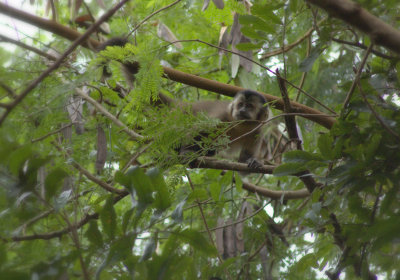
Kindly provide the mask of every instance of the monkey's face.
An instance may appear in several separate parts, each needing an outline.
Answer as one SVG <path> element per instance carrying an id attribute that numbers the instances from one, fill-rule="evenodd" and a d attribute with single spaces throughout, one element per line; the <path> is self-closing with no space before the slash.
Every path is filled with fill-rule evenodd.
<path id="1" fill-rule="evenodd" d="M 257 120 L 262 121 L 267 119 L 268 113 L 267 107 L 265 105 L 266 102 L 263 96 L 256 92 L 248 90 L 244 90 L 237 93 L 234 99 L 230 105 L 231 109 L 232 118 L 235 120 Z"/>

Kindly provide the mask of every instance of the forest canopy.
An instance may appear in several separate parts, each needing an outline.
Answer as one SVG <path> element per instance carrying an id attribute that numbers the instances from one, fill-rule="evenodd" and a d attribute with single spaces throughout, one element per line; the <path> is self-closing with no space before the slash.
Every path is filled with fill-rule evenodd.
<path id="1" fill-rule="evenodd" d="M 277 0 L 212 0 L 125 0 L 121 1 L 75 0 L 0 1 L 0 223 L 0 276 L 5 279 L 383 279 L 399 279 L 400 247 L 400 78 L 400 3 L 395 0 Z M 260 145 L 255 166 L 238 160 L 238 154 L 227 148 L 250 136 L 245 134 L 233 139 L 228 134 L 247 120 L 227 122 L 204 113 L 192 114 L 196 102 L 212 99 L 212 104 L 228 104 L 236 94 L 246 88 L 265 97 L 268 118 L 254 125 Z M 193 147 L 197 150 L 182 154 L 183 147 Z M 179 106 L 164 105 L 163 97 Z"/>

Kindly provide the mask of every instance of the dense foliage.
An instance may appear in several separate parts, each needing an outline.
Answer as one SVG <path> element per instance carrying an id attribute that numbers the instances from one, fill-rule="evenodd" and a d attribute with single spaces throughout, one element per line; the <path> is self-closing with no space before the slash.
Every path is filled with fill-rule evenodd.
<path id="1" fill-rule="evenodd" d="M 172 0 L 131 0 L 90 36 L 97 41 L 134 32 L 128 37 L 131 43 L 123 47 L 111 47 L 96 54 L 93 46 L 79 47 L 55 70 L 35 85 L 19 103 L 18 96 L 64 52 L 71 43 L 66 34 L 43 32 L 43 26 L 36 32 L 27 35 L 15 19 L 25 20 L 22 14 L 1 23 L 3 29 L 16 36 L 21 44 L 15 47 L 15 37 L 0 34 L 0 220 L 0 276 L 4 279 L 339 279 L 400 279 L 400 203 L 400 70 L 399 55 L 371 42 L 371 38 L 349 25 L 307 2 L 295 0 L 221 1 L 182 0 L 163 10 Z M 273 174 L 253 173 L 245 177 L 242 173 L 209 168 L 190 168 L 177 155 L 176 150 L 180 145 L 190 143 L 198 133 L 208 132 L 208 139 L 203 139 L 203 152 L 209 149 L 222 149 L 230 142 L 223 133 L 230 127 L 204 115 L 194 116 L 187 112 L 151 106 L 159 91 L 178 100 L 230 99 L 217 94 L 196 87 L 173 81 L 164 75 L 165 67 L 280 97 L 282 92 L 274 72 L 279 69 L 291 100 L 319 110 L 335 119 L 333 127 L 325 127 L 306 118 L 308 114 L 298 114 L 296 129 L 302 145 L 299 150 L 298 139 L 290 139 L 282 111 L 271 109 L 271 120 L 265 124 L 265 164 L 275 167 Z M 118 1 L 59 1 L 48 0 L 23 4 L 38 16 L 52 18 L 48 25 L 58 23 L 84 34 L 91 16 L 97 19 Z M 400 4 L 395 0 L 358 0 L 359 5 L 399 30 Z M 139 62 L 140 68 L 132 84 L 122 71 L 119 62 Z M 275 194 L 248 192 L 253 185 Z M 287 191 L 298 191 L 298 197 Z"/>

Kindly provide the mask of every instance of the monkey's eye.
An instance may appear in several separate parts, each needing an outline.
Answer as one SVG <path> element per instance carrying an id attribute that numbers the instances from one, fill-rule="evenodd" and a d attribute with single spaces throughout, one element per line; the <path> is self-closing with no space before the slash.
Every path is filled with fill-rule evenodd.
<path id="1" fill-rule="evenodd" d="M 246 108 L 251 109 L 255 108 L 254 107 L 254 105 L 252 104 L 246 104 Z"/>
<path id="2" fill-rule="evenodd" d="M 238 107 L 242 107 L 243 106 L 243 102 L 239 102 L 238 105 Z"/>

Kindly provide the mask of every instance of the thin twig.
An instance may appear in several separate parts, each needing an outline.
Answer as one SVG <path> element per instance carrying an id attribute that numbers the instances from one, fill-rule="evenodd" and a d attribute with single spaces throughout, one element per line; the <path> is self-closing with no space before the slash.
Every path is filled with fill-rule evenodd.
<path id="1" fill-rule="evenodd" d="M 101 113 L 106 117 L 112 121 L 118 126 L 122 128 L 122 130 L 134 139 L 138 140 L 139 139 L 144 139 L 144 137 L 130 129 L 122 122 L 109 112 L 95 100 L 78 88 L 76 88 L 76 90 L 77 94 L 90 103 Z"/>
<path id="2" fill-rule="evenodd" d="M 54 131 L 47 133 L 47 134 L 35 139 L 32 139 L 31 142 L 32 143 L 38 142 L 45 139 L 50 136 L 56 134 L 60 132 L 66 128 L 70 127 L 75 123 L 70 123 Z"/>
<path id="3" fill-rule="evenodd" d="M 357 71 L 356 76 L 348 92 L 343 105 L 343 108 L 347 108 L 349 102 L 351 98 L 355 88 L 361 76 L 362 71 L 364 66 L 371 51 L 373 46 L 373 44 L 371 43 L 366 51 L 359 67 Z M 343 111 L 344 113 L 344 110 Z"/>
<path id="4" fill-rule="evenodd" d="M 357 42 L 352 42 L 335 38 L 331 38 L 332 41 L 343 44 L 348 45 L 354 46 L 362 49 L 367 50 L 368 48 L 367 46 L 361 43 Z M 400 57 L 390 56 L 373 49 L 370 51 L 377 56 L 387 59 L 391 59 L 389 60 L 396 59 L 400 59 Z"/>
<path id="5" fill-rule="evenodd" d="M 400 136 L 394 131 L 386 124 L 368 101 L 364 93 L 360 84 L 359 82 L 358 85 L 360 92 L 361 96 L 376 119 L 382 126 L 385 130 L 386 130 L 399 141 L 400 141 Z"/>
<path id="6" fill-rule="evenodd" d="M 152 17 L 160 12 L 173 6 L 180 2 L 182 0 L 178 0 L 156 11 L 149 15 L 138 24 L 135 27 L 126 37 L 126 38 L 130 36 L 132 34 L 145 22 Z"/>

